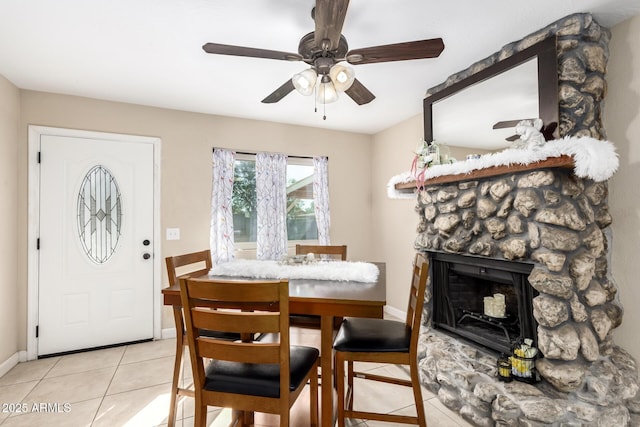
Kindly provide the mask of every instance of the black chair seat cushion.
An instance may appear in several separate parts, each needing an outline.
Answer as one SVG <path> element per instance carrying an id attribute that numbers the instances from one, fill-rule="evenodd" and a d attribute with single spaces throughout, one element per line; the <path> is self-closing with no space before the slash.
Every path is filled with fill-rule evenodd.
<path id="1" fill-rule="evenodd" d="M 206 378 L 204 386 L 205 390 L 276 398 L 280 397 L 280 364 L 252 364 L 214 360 L 206 368 Z M 297 346 L 291 346 L 290 355 L 290 389 L 295 390 L 301 383 L 319 356 L 319 350 L 311 347 Z"/>
<path id="2" fill-rule="evenodd" d="M 410 343 L 411 329 L 401 322 L 383 319 L 353 318 L 347 318 L 343 322 L 337 335 L 333 346 L 336 351 L 351 352 L 408 352 Z"/>

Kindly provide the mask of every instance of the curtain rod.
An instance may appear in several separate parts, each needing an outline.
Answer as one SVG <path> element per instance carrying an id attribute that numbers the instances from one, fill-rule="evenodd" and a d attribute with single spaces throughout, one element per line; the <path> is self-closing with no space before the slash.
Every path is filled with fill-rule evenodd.
<path id="1" fill-rule="evenodd" d="M 301 156 L 291 155 L 287 155 L 288 158 L 307 159 L 312 159 L 315 157 L 311 156 Z M 236 151 L 235 150 L 236 154 L 251 155 L 255 155 L 258 153 L 254 152 L 250 152 Z M 327 157 L 328 159 L 328 156 L 318 156 L 321 157 Z M 216 149 L 214 146 L 213 151 L 217 150 Z"/>

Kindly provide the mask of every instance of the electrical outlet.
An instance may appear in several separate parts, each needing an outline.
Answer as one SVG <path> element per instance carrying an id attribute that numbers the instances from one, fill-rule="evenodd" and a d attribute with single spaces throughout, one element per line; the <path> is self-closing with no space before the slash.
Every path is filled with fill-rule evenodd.
<path id="1" fill-rule="evenodd" d="M 180 240 L 180 229 L 178 228 L 167 228 L 166 231 L 166 240 Z"/>

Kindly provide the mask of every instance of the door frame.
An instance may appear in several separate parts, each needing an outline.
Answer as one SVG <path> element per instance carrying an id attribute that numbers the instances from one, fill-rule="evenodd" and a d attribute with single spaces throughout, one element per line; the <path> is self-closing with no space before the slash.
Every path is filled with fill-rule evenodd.
<path id="1" fill-rule="evenodd" d="M 108 141 L 147 143 L 153 145 L 153 183 L 154 187 L 153 226 L 154 251 L 153 264 L 153 333 L 154 339 L 161 339 L 161 317 L 162 311 L 161 288 L 161 246 L 160 183 L 161 139 L 157 137 L 142 136 L 112 133 L 43 126 L 33 125 L 28 125 L 28 205 L 27 304 L 27 360 L 37 359 L 37 345 L 36 328 L 38 321 L 39 252 L 37 246 L 37 240 L 39 236 L 40 210 L 39 200 L 40 190 L 40 169 L 38 160 L 41 135 L 48 135 L 98 139 Z"/>

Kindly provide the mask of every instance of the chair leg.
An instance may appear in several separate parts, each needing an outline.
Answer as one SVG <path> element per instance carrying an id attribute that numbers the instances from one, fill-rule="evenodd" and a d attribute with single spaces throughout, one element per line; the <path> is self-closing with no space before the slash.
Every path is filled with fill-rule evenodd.
<path id="1" fill-rule="evenodd" d="M 353 410 L 354 393 L 354 374 L 353 361 L 349 360 L 347 363 L 347 383 L 348 385 L 347 390 L 348 390 L 347 394 L 348 396 L 347 409 L 351 411 Z"/>
<path id="2" fill-rule="evenodd" d="M 421 427 L 427 427 L 423 400 L 421 390 L 421 383 L 420 381 L 417 363 L 418 362 L 414 361 L 415 362 L 410 364 L 410 371 L 413 391 L 418 421 L 418 425 Z"/>
<path id="3" fill-rule="evenodd" d="M 196 396 L 195 414 L 194 419 L 194 427 L 206 427 L 207 409 L 207 405 L 202 404 Z"/>
<path id="4" fill-rule="evenodd" d="M 318 375 L 318 367 L 316 366 L 312 368 L 310 380 L 310 423 L 311 427 L 319 427 L 318 416 L 318 390 L 319 386 Z"/>
<path id="5" fill-rule="evenodd" d="M 182 361 L 184 346 L 184 328 L 182 316 L 182 311 L 181 307 L 173 306 L 174 321 L 176 328 L 176 346 L 173 375 L 170 400 L 170 409 L 168 419 L 168 427 L 174 427 L 175 425 L 177 408 L 177 399 Z"/>
<path id="6" fill-rule="evenodd" d="M 341 352 L 335 352 L 335 360 L 334 367 L 336 376 L 337 398 L 337 413 L 338 427 L 345 427 L 345 382 L 344 359 Z"/>

